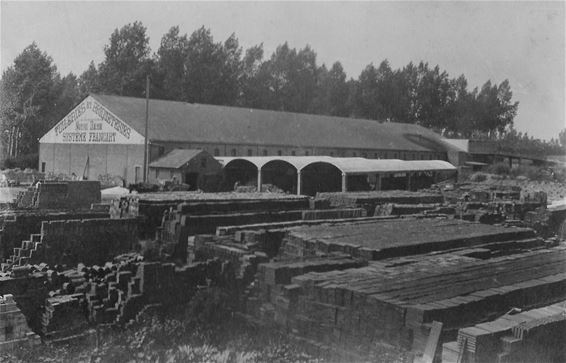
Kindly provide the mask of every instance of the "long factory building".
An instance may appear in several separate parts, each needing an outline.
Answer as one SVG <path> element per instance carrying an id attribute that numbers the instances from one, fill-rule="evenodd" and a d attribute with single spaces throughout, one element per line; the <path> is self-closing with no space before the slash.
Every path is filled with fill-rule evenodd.
<path id="1" fill-rule="evenodd" d="M 216 158 L 259 157 L 327 156 L 338 158 L 392 159 L 405 160 L 442 160 L 457 164 L 460 152 L 433 131 L 417 125 L 338 117 L 201 104 L 151 99 L 149 103 L 149 127 L 148 138 L 150 163 L 163 157 L 175 149 L 203 150 Z M 144 143 L 146 111 L 146 100 L 142 98 L 92 94 L 87 97 L 40 139 L 39 170 L 46 173 L 73 175 L 95 181 L 103 177 L 119 177 L 127 183 L 134 183 L 143 180 Z"/>

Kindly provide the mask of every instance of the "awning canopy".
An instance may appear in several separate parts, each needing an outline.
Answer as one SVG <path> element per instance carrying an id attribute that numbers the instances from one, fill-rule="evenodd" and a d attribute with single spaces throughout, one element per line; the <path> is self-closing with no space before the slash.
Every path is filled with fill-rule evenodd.
<path id="1" fill-rule="evenodd" d="M 248 157 L 216 157 L 224 167 L 235 161 L 246 161 L 254 165 L 260 170 L 270 162 L 279 161 L 285 162 L 293 166 L 299 172 L 311 165 L 317 163 L 324 163 L 329 164 L 337 168 L 344 174 L 348 175 L 359 174 L 382 173 L 416 172 L 439 171 L 457 171 L 456 167 L 446 161 L 438 160 L 419 160 L 407 161 L 395 159 L 377 159 L 355 158 L 340 158 L 325 156 L 259 156 L 255 157 L 252 156 Z"/>

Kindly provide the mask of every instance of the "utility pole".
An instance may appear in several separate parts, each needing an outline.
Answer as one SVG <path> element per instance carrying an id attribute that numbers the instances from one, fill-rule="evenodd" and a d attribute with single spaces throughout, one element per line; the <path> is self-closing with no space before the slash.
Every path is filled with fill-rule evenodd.
<path id="1" fill-rule="evenodd" d="M 149 114 L 149 97 L 150 79 L 148 74 L 146 77 L 146 113 L 145 122 L 144 153 L 143 176 L 143 182 L 145 183 L 147 182 L 148 170 L 149 157 L 148 142 L 148 136 Z"/>

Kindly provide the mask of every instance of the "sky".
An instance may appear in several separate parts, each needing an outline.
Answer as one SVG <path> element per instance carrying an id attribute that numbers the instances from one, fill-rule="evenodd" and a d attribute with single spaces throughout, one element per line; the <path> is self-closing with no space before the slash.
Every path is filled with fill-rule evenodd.
<path id="1" fill-rule="evenodd" d="M 72 72 L 79 76 L 92 60 L 98 65 L 104 58 L 103 49 L 114 29 L 138 20 L 146 26 L 152 52 L 157 51 L 162 36 L 173 26 L 178 25 L 182 33 L 191 33 L 203 25 L 210 29 L 216 41 L 223 41 L 234 32 L 244 48 L 263 43 L 266 58 L 281 44 L 287 41 L 291 47 L 302 48 L 308 44 L 317 54 L 318 64 L 340 61 L 349 77 L 357 78 L 364 67 L 373 62 L 376 66 L 386 58 L 394 69 L 422 61 L 438 66 L 454 77 L 464 74 L 468 81 L 468 88 L 480 87 L 488 80 L 498 84 L 508 78 L 513 92 L 513 100 L 520 102 L 514 125 L 518 130 L 543 139 L 556 138 L 560 130 L 566 127 L 565 110 L 565 2 L 468 1 L 372 2 L 142 2 L 135 1 L 119 2 L 86 1 L 28 2 L 0 0 L 0 43 L 2 71 L 11 66 L 15 57 L 34 40 L 41 50 L 50 55 L 62 75 Z"/>

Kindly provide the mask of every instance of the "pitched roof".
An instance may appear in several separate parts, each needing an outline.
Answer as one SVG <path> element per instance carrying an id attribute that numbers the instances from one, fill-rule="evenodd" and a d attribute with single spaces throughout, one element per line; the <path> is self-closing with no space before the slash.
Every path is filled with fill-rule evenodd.
<path id="1" fill-rule="evenodd" d="M 149 167 L 171 168 L 175 169 L 179 168 L 203 151 L 194 149 L 174 149 L 167 154 L 160 158 L 150 163 Z"/>
<path id="2" fill-rule="evenodd" d="M 212 105 L 194 104 L 183 102 L 151 99 L 149 103 L 149 140 L 236 144 L 286 145 L 300 147 L 373 149 L 423 151 L 431 150 L 445 151 L 447 146 L 440 136 L 429 129 L 413 124 L 391 123 L 382 123 L 372 120 L 316 115 Z M 91 94 L 94 98 L 138 132 L 144 136 L 145 118 L 145 99 L 141 98 Z"/>

